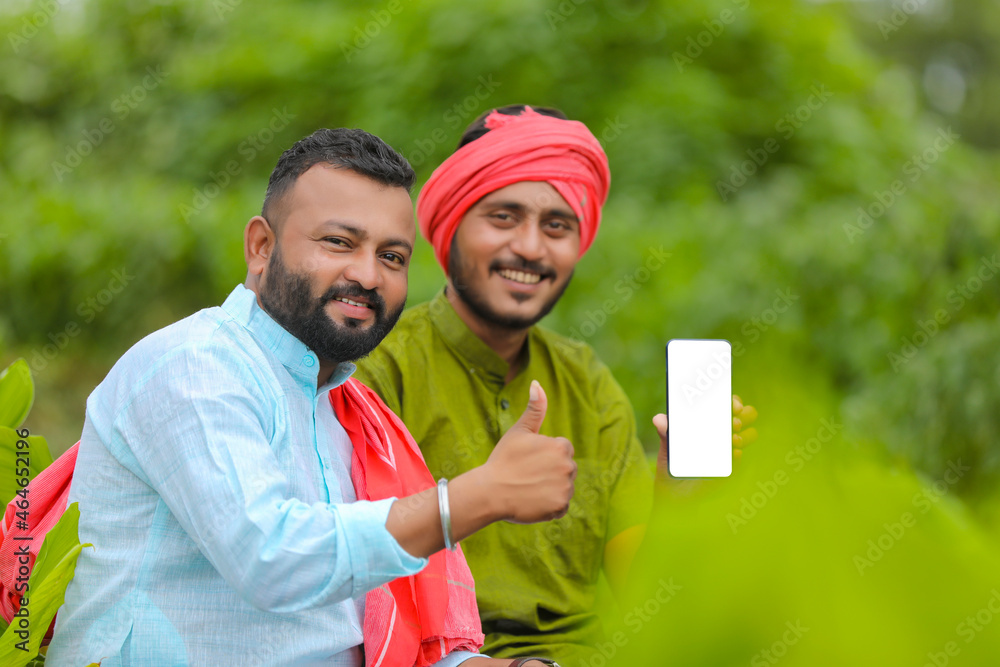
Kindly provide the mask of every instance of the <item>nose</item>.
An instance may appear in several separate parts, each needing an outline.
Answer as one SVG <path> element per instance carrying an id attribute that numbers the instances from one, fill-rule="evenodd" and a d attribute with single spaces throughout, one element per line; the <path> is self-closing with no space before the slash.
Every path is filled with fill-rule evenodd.
<path id="1" fill-rule="evenodd" d="M 517 226 L 514 230 L 514 236 L 509 245 L 510 249 L 516 254 L 527 261 L 538 261 L 545 255 L 545 238 L 539 221 L 533 219 Z"/>
<path id="2" fill-rule="evenodd" d="M 350 261 L 343 271 L 343 278 L 358 283 L 363 289 L 372 290 L 382 286 L 382 275 L 379 269 L 378 259 L 374 252 L 359 252 L 353 254 Z"/>

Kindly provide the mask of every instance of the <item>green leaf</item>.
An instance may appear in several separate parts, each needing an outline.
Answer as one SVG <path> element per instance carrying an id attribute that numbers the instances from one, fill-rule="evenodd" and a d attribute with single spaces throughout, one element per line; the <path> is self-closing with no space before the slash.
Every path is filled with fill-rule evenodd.
<path id="1" fill-rule="evenodd" d="M 32 479 L 54 461 L 53 460 L 45 438 L 41 436 L 28 436 L 22 439 L 16 430 L 0 425 L 0 503 L 5 507 L 15 495 L 17 490 L 22 488 L 17 481 L 23 476 L 16 473 L 19 469 L 23 469 L 24 452 L 27 452 L 28 466 L 28 480 Z M 29 443 L 27 449 L 18 449 L 16 445 L 19 440 L 25 440 Z M 17 460 L 21 455 L 21 462 Z"/>
<path id="2" fill-rule="evenodd" d="M 46 535 L 29 579 L 27 608 L 28 618 L 26 626 L 21 626 L 21 620 L 17 616 L 0 638 L 0 663 L 6 667 L 23 667 L 38 655 L 41 642 L 64 599 L 66 587 L 73 578 L 77 559 L 83 548 L 79 541 L 78 534 L 79 511 L 77 503 L 73 503 L 67 509 L 59 521 Z M 27 640 L 27 651 L 20 649 L 16 645 Z M 27 636 L 17 635 L 25 632 Z"/>
<path id="3" fill-rule="evenodd" d="M 29 367 L 25 359 L 18 359 L 5 369 L 0 375 L 0 425 L 15 429 L 23 422 L 31 408 L 34 396 L 34 388 Z"/>

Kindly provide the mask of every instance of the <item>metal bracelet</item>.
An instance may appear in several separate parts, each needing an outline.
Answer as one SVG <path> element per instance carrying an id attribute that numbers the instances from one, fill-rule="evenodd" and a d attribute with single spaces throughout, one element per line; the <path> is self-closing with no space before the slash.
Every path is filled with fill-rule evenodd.
<path id="1" fill-rule="evenodd" d="M 453 541 L 450 511 L 450 506 L 447 487 L 448 481 L 446 478 L 441 478 L 437 485 L 439 509 L 445 547 L 453 552 L 457 547 L 457 542 Z"/>

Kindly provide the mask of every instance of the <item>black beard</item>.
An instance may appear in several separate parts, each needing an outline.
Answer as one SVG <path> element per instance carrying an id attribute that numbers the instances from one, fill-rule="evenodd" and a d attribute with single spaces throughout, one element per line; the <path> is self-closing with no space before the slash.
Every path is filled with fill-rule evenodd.
<path id="1" fill-rule="evenodd" d="M 572 277 L 572 271 L 561 289 L 533 316 L 505 316 L 493 310 L 481 293 L 475 290 L 467 278 L 472 272 L 472 267 L 467 270 L 454 239 L 449 252 L 449 276 L 456 293 L 475 315 L 482 320 L 500 328 L 515 331 L 528 329 L 549 314 L 568 287 Z M 490 272 L 505 268 L 509 268 L 537 273 L 545 279 L 552 279 L 554 273 L 538 263 L 517 259 L 509 262 L 494 261 L 489 268 Z M 528 299 L 530 295 L 514 295 L 515 300 L 522 301 Z"/>
<path id="2" fill-rule="evenodd" d="M 260 284 L 259 295 L 264 310 L 281 326 L 301 341 L 322 360 L 337 363 L 357 360 L 369 354 L 380 343 L 396 324 L 405 306 L 405 302 L 387 315 L 384 299 L 375 291 L 365 289 L 355 283 L 332 287 L 318 299 L 312 297 L 307 275 L 290 272 L 282 261 L 278 246 L 268 263 L 267 279 Z M 374 310 L 375 320 L 367 329 L 360 329 L 362 321 L 348 317 L 345 326 L 337 324 L 325 311 L 326 304 L 337 297 L 364 297 Z"/>

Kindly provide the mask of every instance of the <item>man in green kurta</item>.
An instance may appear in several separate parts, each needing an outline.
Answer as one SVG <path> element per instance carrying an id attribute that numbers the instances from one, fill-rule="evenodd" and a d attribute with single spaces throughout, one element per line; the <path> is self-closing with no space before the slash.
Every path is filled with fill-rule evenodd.
<path id="1" fill-rule="evenodd" d="M 578 467 L 575 493 L 567 516 L 542 526 L 498 523 L 462 541 L 462 548 L 473 572 L 486 642 L 483 651 L 496 657 L 529 653 L 552 657 L 571 665 L 603 636 L 595 608 L 596 585 L 604 562 L 605 545 L 616 536 L 647 521 L 653 483 L 644 454 L 638 441 L 633 410 L 619 385 L 589 347 L 537 326 L 528 331 L 523 365 L 508 383 L 509 364 L 469 329 L 443 293 L 403 314 L 394 332 L 359 367 L 360 380 L 377 392 L 410 429 L 435 477 L 452 477 L 485 462 L 496 443 L 527 406 L 529 383 L 536 378 L 547 392 L 548 408 L 540 434 L 566 437 L 573 443 Z"/>
<path id="2" fill-rule="evenodd" d="M 565 665 L 587 664 L 596 643 L 606 639 L 595 605 L 602 570 L 613 588 L 619 585 L 642 536 L 653 498 L 652 474 L 637 436 L 634 412 L 621 387 L 589 346 L 536 325 L 554 306 L 569 283 L 575 264 L 594 240 L 610 180 L 605 152 L 586 127 L 553 109 L 534 109 L 518 105 L 487 113 L 466 130 L 456 152 L 437 169 L 420 194 L 417 213 L 423 235 L 430 241 L 447 276 L 446 286 L 433 300 L 406 311 L 391 334 L 358 366 L 357 377 L 376 392 L 400 416 L 419 445 L 433 476 L 450 478 L 484 462 L 500 438 L 526 408 L 530 381 L 538 379 L 548 396 L 548 410 L 540 433 L 570 439 L 578 467 L 574 497 L 567 516 L 544 525 L 495 524 L 464 540 L 462 546 L 473 573 L 486 642 L 483 650 L 498 657 L 529 653 L 558 659 Z M 657 423 L 663 439 L 666 421 Z"/>
<path id="3" fill-rule="evenodd" d="M 393 331 L 359 367 L 358 378 L 377 392 L 410 429 L 435 477 L 452 477 L 485 461 L 498 441 L 526 407 L 530 381 L 537 379 L 548 394 L 548 410 L 540 433 L 566 437 L 573 443 L 578 470 L 575 495 L 567 516 L 544 526 L 497 524 L 463 541 L 463 549 L 473 571 L 486 641 L 484 651 L 499 657 L 531 651 L 573 665 L 590 655 L 589 647 L 604 637 L 594 603 L 607 545 L 624 534 L 638 531 L 649 515 L 653 488 L 649 466 L 636 434 L 635 416 L 626 395 L 589 346 L 534 325 L 560 297 L 583 250 L 595 236 L 608 185 L 606 156 L 586 127 L 550 111 L 517 115 L 524 107 L 504 110 L 506 118 L 477 121 L 464 136 L 453 172 L 443 165 L 423 190 L 417 212 L 423 234 L 433 242 L 444 218 L 452 218 L 453 231 L 438 255 L 448 274 L 448 285 L 433 300 L 406 311 Z M 532 163 L 537 175 L 501 186 L 511 157 Z M 497 174 L 479 187 L 490 192 L 459 193 L 470 169 L 483 174 L 485 161 Z M 555 158 L 542 154 L 551 141 L 560 142 L 563 154 Z M 452 199 L 463 196 L 472 206 L 450 206 Z M 571 174 L 556 185 L 550 172 Z M 517 149 L 511 142 L 533 142 Z"/>

